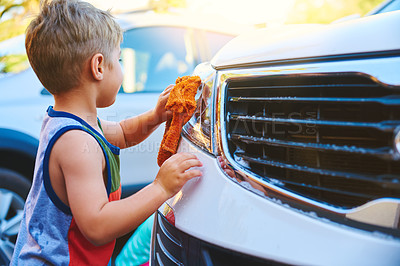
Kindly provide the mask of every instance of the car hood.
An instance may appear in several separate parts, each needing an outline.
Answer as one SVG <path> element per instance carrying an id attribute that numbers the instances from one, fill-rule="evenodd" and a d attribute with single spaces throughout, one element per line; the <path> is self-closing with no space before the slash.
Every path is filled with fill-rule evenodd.
<path id="1" fill-rule="evenodd" d="M 211 63 L 216 69 L 221 69 L 225 68 L 271 61 L 277 61 L 293 59 L 310 58 L 335 55 L 352 54 L 381 51 L 396 50 L 400 50 L 400 31 L 397 29 L 400 24 L 400 11 L 396 11 L 383 14 L 376 15 L 339 23 L 326 25 L 309 24 L 305 25 L 288 25 L 280 27 L 257 30 L 241 35 L 232 40 L 221 49 L 212 60 Z"/>

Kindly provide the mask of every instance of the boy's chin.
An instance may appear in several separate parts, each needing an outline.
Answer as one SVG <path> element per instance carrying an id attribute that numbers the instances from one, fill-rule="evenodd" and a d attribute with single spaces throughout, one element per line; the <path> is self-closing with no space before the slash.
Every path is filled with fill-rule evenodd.
<path id="1" fill-rule="evenodd" d="M 114 104 L 116 99 L 115 98 L 111 101 L 106 103 L 107 102 L 101 103 L 97 103 L 96 107 L 99 108 L 105 108 L 110 106 Z"/>

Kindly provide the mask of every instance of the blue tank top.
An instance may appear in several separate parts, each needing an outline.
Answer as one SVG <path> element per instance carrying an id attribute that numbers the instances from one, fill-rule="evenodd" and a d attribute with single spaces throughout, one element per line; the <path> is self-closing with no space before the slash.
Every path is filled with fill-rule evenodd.
<path id="1" fill-rule="evenodd" d="M 49 160 L 51 149 L 58 138 L 69 130 L 82 130 L 93 136 L 97 141 L 102 149 L 106 160 L 107 174 L 107 191 L 110 201 L 120 199 L 121 193 L 119 170 L 119 148 L 109 143 L 101 134 L 80 118 L 69 113 L 56 111 L 50 106 L 43 121 L 35 166 L 33 182 L 25 204 L 24 212 L 11 264 L 13 265 L 107 265 L 114 249 L 115 241 L 101 246 L 95 246 L 88 241 L 79 230 L 69 207 L 60 200 L 52 188 L 49 175 Z"/>

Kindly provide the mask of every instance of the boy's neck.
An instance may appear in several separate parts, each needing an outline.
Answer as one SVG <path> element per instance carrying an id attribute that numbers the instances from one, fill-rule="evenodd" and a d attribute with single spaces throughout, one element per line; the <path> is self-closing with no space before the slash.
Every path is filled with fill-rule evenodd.
<path id="1" fill-rule="evenodd" d="M 96 129 L 98 128 L 97 119 L 97 113 L 96 102 L 95 97 L 91 97 L 83 90 L 75 90 L 75 89 L 60 95 L 54 95 L 55 102 L 54 106 L 54 110 L 59 111 L 67 112 L 77 116 L 84 120 L 90 125 Z"/>

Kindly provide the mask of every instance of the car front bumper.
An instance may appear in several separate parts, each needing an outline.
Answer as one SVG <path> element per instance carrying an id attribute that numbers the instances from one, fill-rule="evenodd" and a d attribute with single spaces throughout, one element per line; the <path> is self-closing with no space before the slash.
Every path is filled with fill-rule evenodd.
<path id="1" fill-rule="evenodd" d="M 182 137 L 178 152 L 189 152 L 195 154 L 203 163 L 203 177 L 189 180 L 179 193 L 169 200 L 159 210 L 159 216 L 156 220 L 153 235 L 153 242 L 151 254 L 152 265 L 157 265 L 157 256 L 162 259 L 166 252 L 178 261 L 184 258 L 180 263 L 187 265 L 209 265 L 200 261 L 198 256 L 189 252 L 195 250 L 204 253 L 199 245 L 216 247 L 221 252 L 227 252 L 225 257 L 244 256 L 255 261 L 263 261 L 268 264 L 284 263 L 289 264 L 316 265 L 400 265 L 400 239 L 377 232 L 369 232 L 336 223 L 324 218 L 320 218 L 314 213 L 309 213 L 297 210 L 275 200 L 259 195 L 255 189 L 247 189 L 226 175 L 221 170 L 216 158 L 205 153 L 189 142 L 186 138 Z M 177 248 L 169 251 L 161 247 L 168 237 L 168 233 L 163 233 L 162 227 L 168 227 L 179 244 Z M 175 217 L 175 226 L 168 223 L 161 214 L 167 206 L 173 209 Z M 184 239 L 197 239 L 191 242 Z M 220 264 L 214 259 L 215 266 Z"/>

